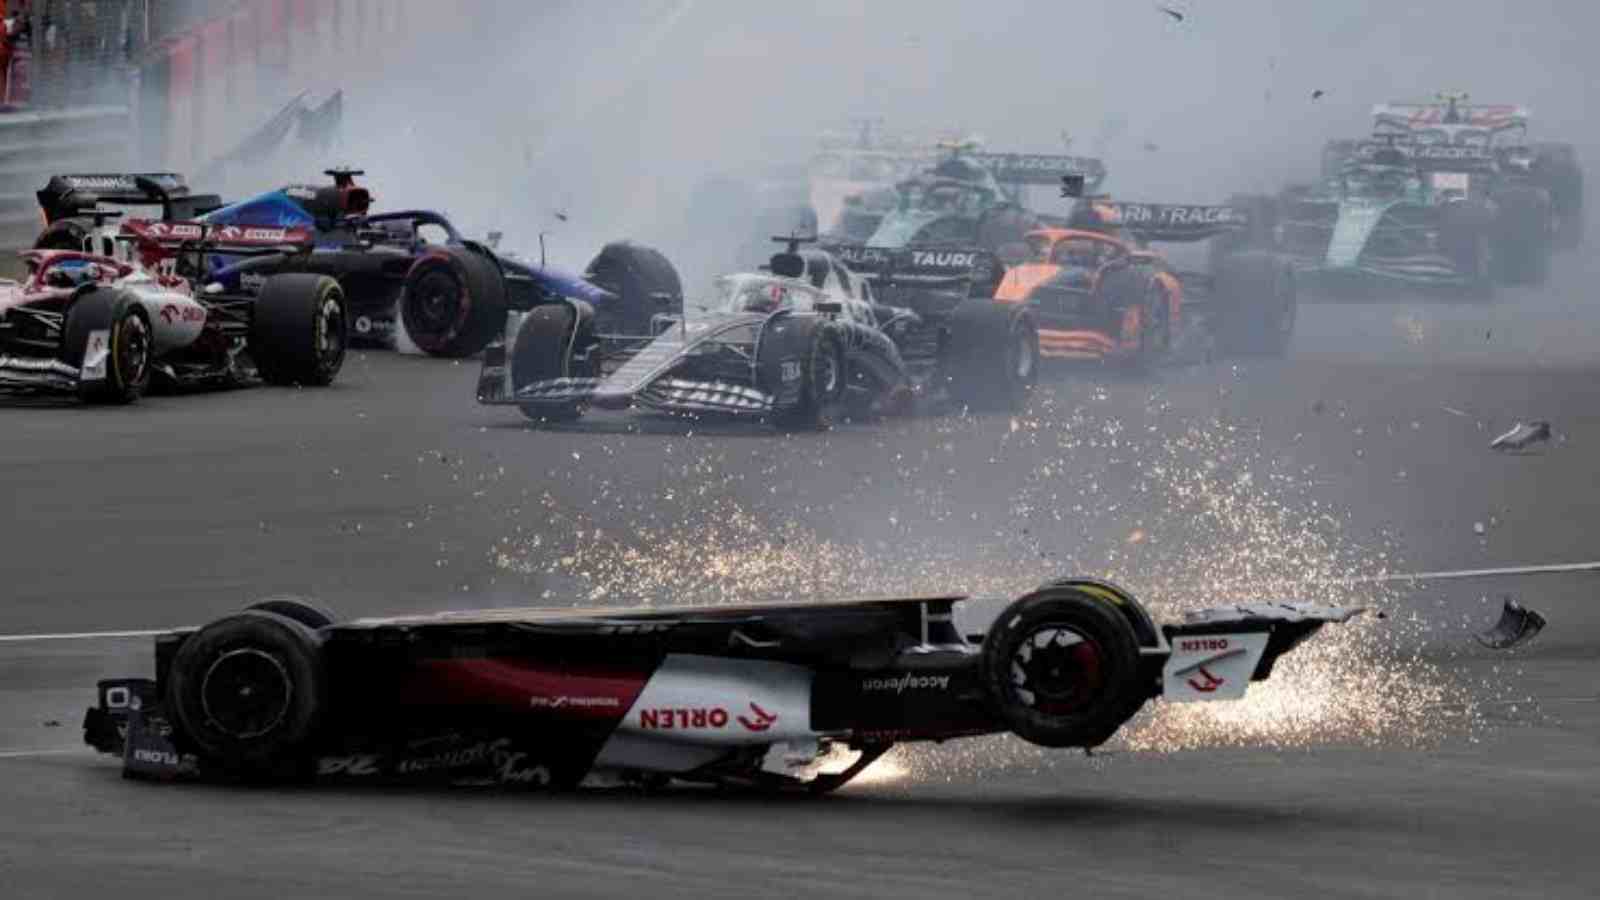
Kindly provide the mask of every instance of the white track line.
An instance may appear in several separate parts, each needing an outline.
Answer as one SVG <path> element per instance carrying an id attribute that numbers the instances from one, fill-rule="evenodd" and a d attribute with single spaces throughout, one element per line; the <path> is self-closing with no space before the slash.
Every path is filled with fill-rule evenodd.
<path id="1" fill-rule="evenodd" d="M 0 635 L 0 643 L 108 639 L 120 639 L 153 637 L 188 626 L 176 628 L 145 630 L 61 633 L 23 634 Z"/>
<path id="2" fill-rule="evenodd" d="M 17 759 L 49 756 L 70 755 L 88 752 L 88 748 L 62 748 L 60 749 L 16 750 L 0 751 L 0 759 Z"/>
<path id="3" fill-rule="evenodd" d="M 1511 576 L 1526 576 L 1552 574 L 1600 573 L 1600 561 L 1572 563 L 1476 569 L 1450 570 L 1351 577 L 1331 579 L 1289 580 L 1270 582 L 1267 586 L 1274 588 L 1301 586 L 1319 586 L 1450 580 Z M 138 630 L 62 633 L 18 634 L 0 635 L 0 644 L 9 643 L 109 639 L 108 640 L 152 637 L 178 630 L 191 629 L 197 626 L 175 626 L 170 628 Z"/>

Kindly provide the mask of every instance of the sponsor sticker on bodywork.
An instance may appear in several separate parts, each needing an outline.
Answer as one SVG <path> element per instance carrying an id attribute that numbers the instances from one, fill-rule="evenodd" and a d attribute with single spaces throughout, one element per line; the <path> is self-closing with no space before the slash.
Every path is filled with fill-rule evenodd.
<path id="1" fill-rule="evenodd" d="M 1243 696 L 1266 646 L 1269 634 L 1265 632 L 1228 634 L 1177 635 L 1172 638 L 1172 653 L 1163 671 L 1163 691 L 1166 699 L 1173 702 L 1194 702 L 1237 699 Z"/>

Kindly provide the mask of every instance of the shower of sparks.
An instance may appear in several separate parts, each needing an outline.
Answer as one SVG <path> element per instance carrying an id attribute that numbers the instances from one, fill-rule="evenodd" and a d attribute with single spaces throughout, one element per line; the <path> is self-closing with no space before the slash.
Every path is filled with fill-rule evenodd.
<path id="1" fill-rule="evenodd" d="M 519 578 L 549 605 L 633 604 L 686 605 L 963 592 L 984 596 L 1018 597 L 1050 575 L 1079 574 L 1109 578 L 1132 590 L 1159 620 L 1173 620 L 1186 610 L 1263 598 L 1262 585 L 1294 583 L 1293 600 L 1381 607 L 1398 596 L 1395 586 L 1333 584 L 1355 573 L 1394 571 L 1401 562 L 1392 539 L 1351 537 L 1339 503 L 1318 490 L 1319 473 L 1267 448 L 1249 424 L 1172 409 L 1156 391 L 1140 415 L 1110 415 L 1102 389 L 1074 391 L 1082 406 L 1062 403 L 1065 392 L 1043 395 L 1030 415 L 1013 419 L 953 418 L 926 425 L 914 450 L 886 450 L 884 470 L 860 475 L 856 490 L 818 497 L 804 467 L 824 464 L 829 436 L 815 437 L 794 452 L 778 437 L 763 452 L 775 461 L 757 478 L 732 473 L 727 449 L 713 441 L 666 446 L 667 476 L 653 495 L 601 483 L 594 507 L 620 503 L 626 533 L 603 530 L 589 509 L 568 507 L 548 496 L 492 552 L 496 568 Z M 1255 683 L 1241 702 L 1181 705 L 1152 701 L 1107 748 L 1144 753 L 1227 747 L 1301 748 L 1330 743 L 1411 746 L 1476 732 L 1496 686 L 1470 683 L 1419 654 L 1427 629 L 1416 615 L 1332 625 L 1279 662 L 1270 681 Z M 1006 736 L 895 754 L 892 766 L 915 777 L 943 777 L 966 766 L 1049 765 L 1061 757 Z M 975 472 L 976 445 L 988 457 Z M 869 771 L 891 772 L 887 758 Z"/>

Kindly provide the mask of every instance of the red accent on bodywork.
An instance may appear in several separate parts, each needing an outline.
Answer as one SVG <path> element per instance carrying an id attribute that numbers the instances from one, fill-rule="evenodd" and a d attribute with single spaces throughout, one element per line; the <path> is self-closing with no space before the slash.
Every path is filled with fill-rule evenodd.
<path id="1" fill-rule="evenodd" d="M 506 658 L 466 658 L 423 661 L 400 691 L 407 702 L 416 704 L 490 706 L 584 720 L 619 720 L 631 707 L 648 680 L 650 671 L 594 667 L 580 668 L 540 663 L 534 660 Z"/>

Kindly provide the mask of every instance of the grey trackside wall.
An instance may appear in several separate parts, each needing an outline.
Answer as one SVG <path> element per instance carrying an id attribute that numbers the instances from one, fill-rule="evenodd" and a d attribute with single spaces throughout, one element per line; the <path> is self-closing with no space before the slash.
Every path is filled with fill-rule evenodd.
<path id="1" fill-rule="evenodd" d="M 41 228 L 41 215 L 35 194 L 53 173 L 68 172 L 126 171 L 132 164 L 128 109 L 118 105 L 14 113 L 0 116 L 0 250 L 7 251 L 29 247 Z"/>

